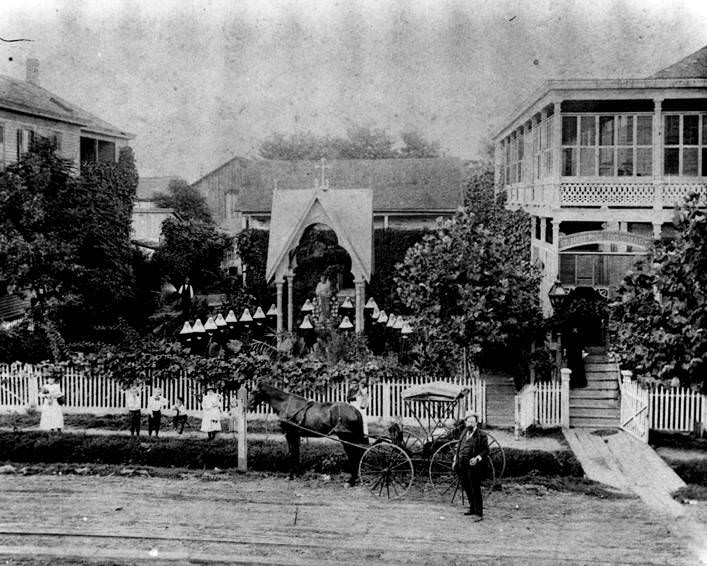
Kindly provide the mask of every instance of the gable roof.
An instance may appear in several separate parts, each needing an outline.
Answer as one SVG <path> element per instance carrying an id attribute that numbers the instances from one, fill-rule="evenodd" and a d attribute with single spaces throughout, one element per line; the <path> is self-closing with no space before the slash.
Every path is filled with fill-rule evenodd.
<path id="1" fill-rule="evenodd" d="M 135 135 L 124 131 L 41 87 L 33 83 L 12 78 L 4 75 L 0 75 L 0 107 L 13 111 L 76 125 L 93 132 L 126 139 L 132 139 Z"/>
<path id="2" fill-rule="evenodd" d="M 157 193 L 166 193 L 170 182 L 179 178 L 176 176 L 166 176 L 162 177 L 140 177 L 136 191 L 136 200 L 149 201 L 154 200 L 154 195 Z"/>
<path id="3" fill-rule="evenodd" d="M 360 189 L 338 190 L 316 188 L 307 190 L 279 190 L 274 193 L 272 205 L 272 221 L 270 226 L 266 272 L 266 280 L 270 282 L 274 276 L 283 276 L 283 270 L 289 266 L 288 252 L 297 246 L 306 228 L 315 223 L 327 224 L 336 233 L 338 244 L 348 252 L 352 261 L 352 272 L 369 282 L 373 269 L 373 243 L 372 204 L 373 198 L 371 189 Z"/>
<path id="4" fill-rule="evenodd" d="M 707 45 L 699 50 L 691 54 L 686 57 L 654 74 L 649 78 L 707 78 Z"/>
<path id="5" fill-rule="evenodd" d="M 332 190 L 367 188 L 373 189 L 373 211 L 452 211 L 462 204 L 462 163 L 458 158 L 429 158 L 425 159 L 334 160 L 327 161 L 325 173 Z M 241 211 L 266 213 L 271 211 L 274 186 L 281 190 L 298 190 L 311 189 L 319 175 L 320 161 L 290 161 L 248 160 L 236 157 L 196 182 L 194 186 L 209 182 L 213 177 L 222 176 L 229 178 L 229 169 L 238 168 L 242 183 L 239 187 L 233 186 L 233 191 L 238 193 L 238 206 Z"/>

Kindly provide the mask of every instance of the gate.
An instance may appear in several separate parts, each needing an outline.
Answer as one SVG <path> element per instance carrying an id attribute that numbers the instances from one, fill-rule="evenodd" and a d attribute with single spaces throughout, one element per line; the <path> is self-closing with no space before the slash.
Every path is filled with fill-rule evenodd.
<path id="1" fill-rule="evenodd" d="M 620 381 L 621 400 L 620 411 L 620 425 L 622 429 L 628 432 L 643 442 L 647 442 L 650 423 L 649 418 L 649 391 L 640 387 L 639 383 L 631 381 L 632 372 L 622 369 Z"/>

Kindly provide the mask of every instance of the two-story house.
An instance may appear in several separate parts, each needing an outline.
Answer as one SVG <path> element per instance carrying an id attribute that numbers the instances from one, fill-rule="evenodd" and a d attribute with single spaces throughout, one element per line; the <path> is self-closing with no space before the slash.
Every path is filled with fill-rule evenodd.
<path id="1" fill-rule="evenodd" d="M 525 209 L 532 217 L 531 256 L 543 270 L 541 297 L 546 313 L 551 312 L 547 293 L 558 278 L 566 288 L 589 287 L 608 297 L 619 284 L 626 272 L 647 250 L 654 239 L 669 238 L 676 233 L 672 223 L 674 206 L 694 191 L 704 194 L 707 184 L 707 47 L 645 79 L 550 80 L 516 109 L 495 137 L 496 183 L 507 192 L 507 207 Z"/>
<path id="2" fill-rule="evenodd" d="M 0 166 L 4 166 L 19 159 L 30 147 L 34 139 L 42 137 L 52 140 L 56 147 L 58 154 L 76 163 L 101 160 L 116 161 L 120 147 L 125 146 L 134 136 L 116 127 L 41 87 L 39 83 L 39 62 L 35 59 L 28 59 L 26 81 L 0 75 Z"/>

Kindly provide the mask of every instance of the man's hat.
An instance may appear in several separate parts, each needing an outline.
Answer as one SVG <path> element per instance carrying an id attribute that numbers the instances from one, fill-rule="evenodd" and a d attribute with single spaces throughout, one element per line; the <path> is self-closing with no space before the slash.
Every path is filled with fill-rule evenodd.
<path id="1" fill-rule="evenodd" d="M 476 419 L 478 423 L 479 419 L 477 412 L 476 414 L 473 410 L 467 410 L 464 416 L 464 420 L 465 420 L 473 416 L 473 417 L 477 418 Z"/>

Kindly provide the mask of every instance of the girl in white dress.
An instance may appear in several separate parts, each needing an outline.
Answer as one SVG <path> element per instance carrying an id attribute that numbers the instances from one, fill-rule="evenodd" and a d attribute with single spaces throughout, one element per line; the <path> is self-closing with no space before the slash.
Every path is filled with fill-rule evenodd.
<path id="1" fill-rule="evenodd" d="M 58 399 L 63 396 L 60 386 L 54 378 L 49 378 L 48 382 L 45 384 L 40 393 L 42 400 L 41 415 L 39 427 L 40 430 L 54 430 L 61 431 L 64 423 L 62 409 Z"/>
<path id="2" fill-rule="evenodd" d="M 220 395 L 212 388 L 208 388 L 202 400 L 202 407 L 203 411 L 202 418 L 201 431 L 208 433 L 208 440 L 213 440 L 216 436 L 217 432 L 221 431 L 221 408 L 222 400 Z"/>

